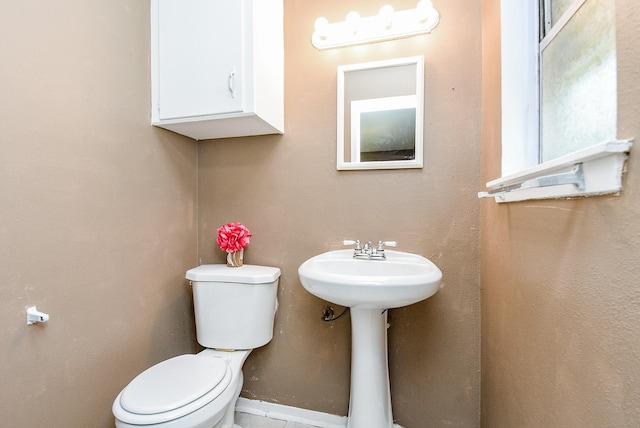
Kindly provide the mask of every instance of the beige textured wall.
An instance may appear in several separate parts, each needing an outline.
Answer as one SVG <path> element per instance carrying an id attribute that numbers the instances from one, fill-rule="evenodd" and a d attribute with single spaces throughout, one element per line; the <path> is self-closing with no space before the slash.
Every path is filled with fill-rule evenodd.
<path id="1" fill-rule="evenodd" d="M 282 269 L 275 337 L 269 345 L 253 352 L 245 366 L 245 397 L 345 415 L 348 407 L 350 340 L 349 317 L 330 325 L 319 321 L 324 302 L 307 293 L 298 282 L 297 267 L 308 257 L 340 246 L 343 238 L 369 240 L 398 239 L 399 249 L 423 254 L 433 260 L 444 272 L 443 287 L 432 299 L 406 308 L 392 310 L 389 346 L 394 417 L 408 428 L 451 425 L 471 427 L 479 425 L 479 203 L 475 197 L 480 185 L 480 122 L 481 82 L 480 3 L 459 0 L 438 3 L 443 20 L 432 35 L 366 46 L 320 52 L 311 47 L 310 38 L 316 16 L 325 16 L 331 21 L 341 20 L 352 8 L 364 15 L 376 14 L 385 0 L 329 1 L 285 0 L 285 113 L 286 127 L 284 135 L 201 142 L 198 146 L 199 182 L 199 256 L 203 263 L 224 261 L 224 255 L 215 245 L 215 228 L 229 221 L 243 221 L 255 235 L 245 254 L 246 263 L 278 266 Z M 425 167 L 419 170 L 363 171 L 336 171 L 336 71 L 337 65 L 416 55 L 425 54 Z M 394 1 L 396 9 L 415 8 L 415 0 Z"/>
<path id="2" fill-rule="evenodd" d="M 0 4 L 0 256 L 0 371 L 4 426 L 112 426 L 110 406 L 114 396 L 133 376 L 151 364 L 194 348 L 191 297 L 182 273 L 196 262 L 223 262 L 214 242 L 216 226 L 228 221 L 244 221 L 256 235 L 246 254 L 247 262 L 283 268 L 274 342 L 252 354 L 247 364 L 244 396 L 340 414 L 347 412 L 350 338 L 348 318 L 330 325 L 318 321 L 324 303 L 302 290 L 295 270 L 308 256 L 337 247 L 342 237 L 398 239 L 403 250 L 421 253 L 435 261 L 444 272 L 443 288 L 428 301 L 391 312 L 390 353 L 394 414 L 406 427 L 479 425 L 479 206 L 474 194 L 480 186 L 480 104 L 482 88 L 482 181 L 495 177 L 499 169 L 499 68 L 497 0 L 482 0 L 483 68 L 480 59 L 480 5 L 461 0 L 438 3 L 443 22 L 431 36 L 319 53 L 308 42 L 314 19 L 321 14 L 337 21 L 353 8 L 372 15 L 384 2 L 359 0 L 354 2 L 286 0 L 286 135 L 199 143 L 199 219 L 196 225 L 196 143 L 148 125 L 148 2 L 129 0 L 103 2 L 72 0 L 62 5 L 28 0 Z M 631 157 L 622 196 L 569 201 L 528 202 L 499 206 L 490 201 L 482 201 L 483 363 L 483 426 L 630 426 L 640 420 L 639 309 L 636 286 L 640 239 L 637 158 Z M 337 65 L 425 53 L 425 169 L 342 173 L 335 170 L 335 70 Z M 640 55 L 636 41 L 640 22 L 640 6 L 633 0 L 618 0 L 619 137 L 635 137 L 640 132 Z M 26 327 L 24 308 L 31 304 L 52 315 L 48 324 Z M 414 7 L 414 2 L 398 1 L 395 8 Z"/>
<path id="3" fill-rule="evenodd" d="M 111 403 L 121 388 L 146 367 L 167 357 L 194 349 L 191 297 L 183 272 L 196 264 L 196 152 L 194 141 L 149 126 L 149 2 L 133 0 L 43 2 L 28 0 L 0 2 L 0 321 L 0 394 L 2 427 L 112 427 Z M 47 324 L 26 326 L 25 306 L 34 305 L 52 316 Z"/>
<path id="4" fill-rule="evenodd" d="M 637 426 L 640 416 L 640 303 L 638 285 L 640 258 L 640 157 L 635 147 L 630 159 L 621 197 L 607 196 L 573 200 L 533 201 L 499 205 L 489 200 L 482 201 L 482 427 L 558 427 Z M 618 138 L 640 137 L 640 46 L 638 42 L 640 27 L 640 3 L 634 0 L 616 0 L 618 65 Z M 485 181 L 498 176 L 500 167 L 499 0 L 483 0 L 483 177 Z"/>

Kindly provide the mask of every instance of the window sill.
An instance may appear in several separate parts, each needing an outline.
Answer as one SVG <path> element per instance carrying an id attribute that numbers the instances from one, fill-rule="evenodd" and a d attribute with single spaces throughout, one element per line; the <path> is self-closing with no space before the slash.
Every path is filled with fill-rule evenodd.
<path id="1" fill-rule="evenodd" d="M 539 199 L 566 198 L 612 194 L 619 194 L 622 189 L 622 176 L 625 162 L 632 145 L 632 140 L 619 140 L 610 142 L 598 144 L 565 156 L 540 164 L 517 173 L 513 174 L 488 182 L 485 187 L 489 190 L 477 193 L 479 198 L 492 197 L 499 203 Z"/>

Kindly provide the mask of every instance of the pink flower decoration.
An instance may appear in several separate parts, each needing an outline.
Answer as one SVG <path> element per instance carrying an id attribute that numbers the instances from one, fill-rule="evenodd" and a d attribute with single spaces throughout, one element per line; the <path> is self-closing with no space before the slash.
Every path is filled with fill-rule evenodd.
<path id="1" fill-rule="evenodd" d="M 223 251 L 230 252 L 238 251 L 249 245 L 252 235 L 246 227 L 240 223 L 229 223 L 222 226 L 217 230 L 217 244 Z"/>

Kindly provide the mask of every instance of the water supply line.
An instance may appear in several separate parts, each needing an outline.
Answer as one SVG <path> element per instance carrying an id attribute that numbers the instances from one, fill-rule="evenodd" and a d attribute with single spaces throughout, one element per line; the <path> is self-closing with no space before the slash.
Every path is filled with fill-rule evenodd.
<path id="1" fill-rule="evenodd" d="M 334 313 L 334 311 L 333 307 L 326 305 L 322 312 L 321 319 L 324 322 L 332 322 L 337 320 L 344 316 L 349 310 L 349 307 L 346 307 L 340 314 L 336 316 Z"/>

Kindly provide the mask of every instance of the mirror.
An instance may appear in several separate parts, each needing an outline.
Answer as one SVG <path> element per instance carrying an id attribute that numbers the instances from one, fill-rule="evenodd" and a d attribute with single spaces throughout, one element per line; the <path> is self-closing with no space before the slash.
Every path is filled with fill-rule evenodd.
<path id="1" fill-rule="evenodd" d="M 337 123 L 337 170 L 415 168 L 423 168 L 423 112 L 424 90 L 424 58 L 421 56 L 342 66 L 338 66 Z"/>

